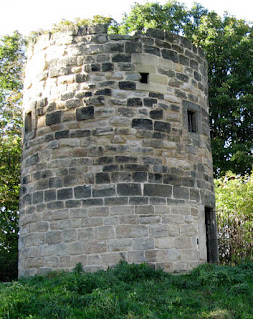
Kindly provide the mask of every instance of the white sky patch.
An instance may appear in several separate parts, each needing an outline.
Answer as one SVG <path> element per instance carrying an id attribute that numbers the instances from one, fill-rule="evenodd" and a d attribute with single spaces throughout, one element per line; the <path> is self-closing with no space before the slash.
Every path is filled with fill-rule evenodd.
<path id="1" fill-rule="evenodd" d="M 97 14 L 106 16 L 110 16 L 119 22 L 121 21 L 124 12 L 129 13 L 132 5 L 134 5 L 135 0 L 43 0 L 39 1 L 33 0 L 11 0 L 13 1 L 0 0 L 0 6 L 1 10 L 0 17 L 0 35 L 9 34 L 16 30 L 27 36 L 32 31 L 36 31 L 40 29 L 50 29 L 54 23 L 58 23 L 61 19 L 72 20 L 78 17 L 85 18 L 91 18 L 92 16 Z M 253 21 L 253 0 L 247 0 L 234 1 L 230 0 L 201 0 L 199 1 L 195 1 L 200 3 L 210 11 L 212 10 L 221 15 L 226 11 L 238 18 Z M 190 0 L 180 1 L 189 8 L 193 5 L 194 1 Z M 146 0 L 139 0 L 138 3 L 144 4 Z M 160 2 L 162 5 L 168 1 L 162 0 Z"/>

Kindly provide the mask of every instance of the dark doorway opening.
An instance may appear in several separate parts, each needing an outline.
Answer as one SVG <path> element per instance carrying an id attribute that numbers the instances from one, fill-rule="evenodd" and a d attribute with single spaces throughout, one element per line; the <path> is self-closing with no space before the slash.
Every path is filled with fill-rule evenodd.
<path id="1" fill-rule="evenodd" d="M 218 243 L 217 234 L 216 219 L 216 215 L 214 210 L 208 207 L 205 207 L 205 215 L 206 235 L 207 255 L 207 262 L 212 263 L 216 263 L 219 261 L 218 252 Z"/>

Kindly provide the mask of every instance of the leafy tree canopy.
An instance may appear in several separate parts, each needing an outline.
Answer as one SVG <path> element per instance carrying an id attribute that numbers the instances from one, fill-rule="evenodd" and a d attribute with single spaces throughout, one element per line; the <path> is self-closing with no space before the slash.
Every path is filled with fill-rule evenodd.
<path id="1" fill-rule="evenodd" d="M 22 71 L 24 60 L 24 40 L 18 32 L 14 32 L 12 36 L 4 36 L 0 41 L 0 270 L 1 274 L 5 274 L 7 268 L 6 279 L 11 280 L 17 276 L 17 260 L 18 218 L 20 170 L 20 163 L 21 149 L 20 145 L 21 115 L 21 109 L 20 104 L 22 97 Z"/>

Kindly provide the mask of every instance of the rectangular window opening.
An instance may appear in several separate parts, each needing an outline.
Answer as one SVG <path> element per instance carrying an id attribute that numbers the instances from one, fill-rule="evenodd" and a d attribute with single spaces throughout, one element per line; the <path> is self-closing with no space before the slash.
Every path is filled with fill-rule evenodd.
<path id="1" fill-rule="evenodd" d="M 148 83 L 149 73 L 140 73 L 141 76 L 140 83 Z"/>
<path id="2" fill-rule="evenodd" d="M 27 113 L 26 112 L 25 119 L 25 132 L 26 134 L 32 131 L 32 113 L 31 111 Z"/>
<path id="3" fill-rule="evenodd" d="M 193 132 L 196 133 L 197 131 L 197 113 L 190 110 L 187 110 L 188 124 L 188 130 L 189 132 Z"/>

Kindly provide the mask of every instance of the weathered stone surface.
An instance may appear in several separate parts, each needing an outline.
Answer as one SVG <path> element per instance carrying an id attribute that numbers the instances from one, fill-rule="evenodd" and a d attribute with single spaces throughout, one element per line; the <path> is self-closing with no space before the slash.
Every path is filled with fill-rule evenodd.
<path id="1" fill-rule="evenodd" d="M 69 29 L 68 35 L 59 33 L 39 39 L 27 60 L 24 93 L 24 113 L 26 120 L 24 139 L 20 200 L 20 276 L 60 269 L 73 269 L 78 262 L 82 263 L 86 271 L 94 271 L 112 266 L 122 260 L 132 263 L 148 262 L 157 268 L 162 267 L 165 271 L 186 270 L 206 261 L 207 252 L 206 241 L 205 214 L 214 220 L 214 190 L 212 178 L 212 160 L 208 127 L 208 119 L 206 62 L 202 51 L 180 36 L 155 29 L 134 36 L 116 35 L 107 35 L 105 25 Z M 194 113 L 196 132 L 189 132 L 188 121 L 189 111 Z"/>
<path id="2" fill-rule="evenodd" d="M 46 125 L 48 125 L 57 124 L 61 122 L 61 111 L 55 111 L 57 112 L 49 113 L 46 115 Z"/>
<path id="3" fill-rule="evenodd" d="M 93 106 L 89 106 L 87 107 L 83 107 L 76 110 L 76 117 L 77 121 L 87 120 L 89 119 L 93 119 L 94 117 L 94 108 Z"/>

